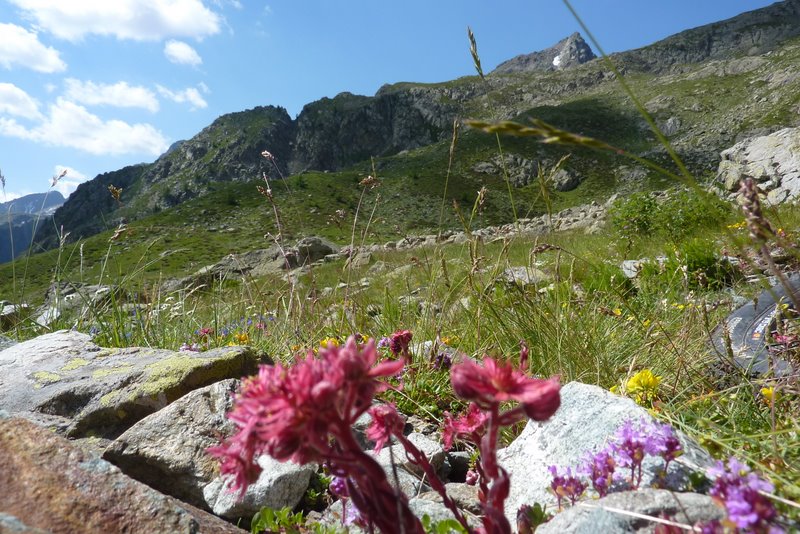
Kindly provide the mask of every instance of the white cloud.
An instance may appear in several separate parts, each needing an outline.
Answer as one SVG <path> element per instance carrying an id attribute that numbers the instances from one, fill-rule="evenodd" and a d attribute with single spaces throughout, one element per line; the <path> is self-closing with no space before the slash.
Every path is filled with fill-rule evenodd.
<path id="1" fill-rule="evenodd" d="M 62 172 L 66 171 L 65 175 L 59 179 L 53 189 L 59 191 L 64 197 L 68 197 L 71 193 L 75 191 L 79 185 L 89 179 L 87 176 L 71 167 L 60 165 L 56 165 L 54 168 L 54 176 L 60 176 Z M 48 187 L 50 184 L 50 179 L 48 179 Z"/>
<path id="2" fill-rule="evenodd" d="M 222 21 L 221 17 L 206 7 L 201 0 L 84 0 L 80 1 L 50 0 L 9 0 L 35 21 L 38 26 L 57 37 L 76 42 L 88 34 L 111 35 L 121 39 L 144 40 L 159 40 L 171 37 L 180 37 L 201 39 L 219 32 Z"/>
<path id="3" fill-rule="evenodd" d="M 207 107 L 207 103 L 200 93 L 197 88 L 191 87 L 178 91 L 172 91 L 160 85 L 157 85 L 158 92 L 164 97 L 178 103 L 183 103 L 187 102 L 191 105 L 191 109 L 203 109 Z M 201 83 L 200 87 L 204 92 L 208 93 L 208 87 Z"/>
<path id="4" fill-rule="evenodd" d="M 0 113 L 8 114 L 30 119 L 41 119 L 38 102 L 23 90 L 12 84 L 0 82 Z"/>
<path id="5" fill-rule="evenodd" d="M 5 191 L 1 201 L 5 202 L 11 201 L 31 193 L 28 192 L 23 192 L 21 193 L 17 192 Z"/>
<path id="6" fill-rule="evenodd" d="M 88 105 L 106 105 L 118 107 L 127 107 L 142 108 L 154 112 L 159 110 L 159 101 L 151 90 L 141 86 L 131 86 L 124 82 L 118 82 L 114 84 L 97 84 L 91 81 L 84 81 L 70 78 L 65 80 L 66 90 L 64 96 L 71 101 Z"/>
<path id="7" fill-rule="evenodd" d="M 164 53 L 167 59 L 171 62 L 177 64 L 181 64 L 193 66 L 198 66 L 202 63 L 202 59 L 196 51 L 190 46 L 184 42 L 175 40 L 170 40 L 165 44 Z"/>
<path id="8" fill-rule="evenodd" d="M 46 46 L 39 41 L 37 34 L 16 25 L 8 23 L 0 23 L 0 65 L 8 69 L 18 66 L 29 68 L 38 72 L 51 73 L 64 71 L 67 67 L 66 63 L 62 61 L 57 50 L 51 47 Z"/>
<path id="9" fill-rule="evenodd" d="M 118 120 L 104 120 L 89 112 L 86 108 L 63 98 L 59 98 L 49 107 L 47 118 L 34 128 L 27 128 L 13 119 L 0 118 L 0 135 L 25 139 L 54 146 L 75 148 L 92 154 L 105 155 L 136 154 L 146 154 L 157 156 L 164 152 L 169 146 L 168 140 L 152 125 L 139 123 L 131 124 Z"/>

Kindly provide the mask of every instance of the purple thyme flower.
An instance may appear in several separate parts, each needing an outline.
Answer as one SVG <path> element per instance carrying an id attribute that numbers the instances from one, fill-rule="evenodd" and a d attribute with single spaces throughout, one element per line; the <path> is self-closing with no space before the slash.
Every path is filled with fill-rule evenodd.
<path id="1" fill-rule="evenodd" d="M 559 475 L 557 466 L 553 465 L 548 468 L 553 477 L 551 484 L 551 489 L 557 497 L 559 510 L 562 508 L 562 498 L 567 497 L 573 506 L 583 494 L 587 486 L 583 481 L 572 474 L 572 469 L 568 467 L 563 475 Z"/>
<path id="2" fill-rule="evenodd" d="M 593 489 L 602 497 L 607 495 L 612 482 L 616 466 L 616 462 L 613 456 L 613 451 L 609 446 L 594 454 L 588 452 L 578 470 L 579 473 L 588 477 L 592 484 Z"/>
<path id="3" fill-rule="evenodd" d="M 652 437 L 644 429 L 646 422 L 642 420 L 635 426 L 632 420 L 626 420 L 614 436 L 615 440 L 611 445 L 611 449 L 615 453 L 618 465 L 630 468 L 631 474 L 631 478 L 630 482 L 634 490 L 638 488 L 641 482 L 642 474 L 642 463 L 646 453 L 655 450 L 655 445 Z"/>
<path id="4" fill-rule="evenodd" d="M 331 480 L 329 487 L 330 492 L 334 495 L 341 497 L 346 497 L 350 494 L 347 489 L 346 480 L 344 477 L 334 476 Z"/>
<path id="5" fill-rule="evenodd" d="M 663 471 L 665 475 L 671 461 L 683 454 L 683 448 L 672 426 L 668 424 L 661 424 L 654 422 L 645 428 L 651 435 L 648 453 L 654 455 L 661 456 L 665 463 Z"/>
<path id="6" fill-rule="evenodd" d="M 761 492 L 771 492 L 775 489 L 771 483 L 761 478 L 757 474 L 750 472 L 750 468 L 735 458 L 730 456 L 726 467 L 722 461 L 718 461 L 714 468 L 709 469 L 709 475 L 716 479 L 710 493 L 717 501 L 724 505 L 727 511 L 729 520 L 739 528 L 755 532 L 780 532 L 781 530 L 769 524 L 776 518 L 777 513 L 772 503 Z"/>

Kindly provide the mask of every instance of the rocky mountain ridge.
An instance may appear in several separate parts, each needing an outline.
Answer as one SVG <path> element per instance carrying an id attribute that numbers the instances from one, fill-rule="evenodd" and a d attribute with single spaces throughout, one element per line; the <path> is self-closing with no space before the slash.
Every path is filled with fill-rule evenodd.
<path id="1" fill-rule="evenodd" d="M 51 192 L 26 195 L 10 201 L 0 203 L 0 263 L 9 261 L 27 251 L 30 245 L 33 232 L 38 220 L 39 224 L 45 225 L 47 220 L 66 200 L 59 191 L 49 191 Z"/>
<path id="2" fill-rule="evenodd" d="M 190 140 L 175 144 L 153 164 L 130 167 L 102 175 L 80 186 L 54 217 L 77 239 L 171 207 L 214 190 L 223 182 L 256 180 L 264 171 L 274 178 L 312 171 L 337 171 L 374 158 L 392 158 L 398 174 L 413 175 L 414 155 L 423 148 L 449 143 L 454 121 L 467 117 L 497 120 L 533 115 L 577 133 L 599 137 L 641 155 L 661 157 L 662 152 L 642 119 L 621 110 L 627 98 L 615 92 L 614 75 L 601 61 L 592 61 L 594 55 L 579 34 L 573 34 L 549 49 L 503 62 L 485 81 L 473 76 L 436 84 L 400 83 L 383 87 L 372 97 L 344 93 L 308 104 L 294 121 L 282 107 L 267 106 L 222 116 Z M 800 33 L 800 0 L 788 0 L 723 21 L 683 32 L 649 46 L 611 56 L 629 77 L 642 79 L 644 91 L 676 92 L 679 98 L 661 94 L 648 100 L 649 108 L 676 143 L 691 169 L 699 174 L 714 171 L 718 151 L 730 146 L 736 136 L 767 132 L 754 121 L 764 122 L 763 110 L 790 93 L 798 80 L 791 65 L 780 80 L 769 79 L 773 65 L 762 56 L 739 56 L 764 53 Z M 760 69 L 767 84 L 781 87 L 740 108 L 708 94 L 719 87 L 709 78 L 754 74 Z M 577 170 L 597 168 L 591 156 L 578 155 L 570 161 Z M 788 115 L 773 118 L 777 126 L 794 126 L 798 112 L 790 108 Z M 57 242 L 49 225 L 36 238 L 50 248 Z M 108 193 L 109 184 L 124 189 L 119 204 Z M 710 84 L 708 89 L 684 88 L 690 79 Z M 473 161 L 482 147 L 460 148 Z M 266 162 L 260 155 L 266 148 L 276 159 Z M 755 90 L 737 98 L 757 98 Z M 726 116 L 736 111 L 736 116 L 729 126 Z M 601 172 L 615 176 L 616 170 L 610 168 Z M 619 141 L 607 137 L 612 128 Z M 735 87 L 727 95 L 740 95 Z M 714 112 L 718 104 L 723 115 Z"/>
<path id="3" fill-rule="evenodd" d="M 517 56 L 500 64 L 493 70 L 491 74 L 506 74 L 518 72 L 526 72 L 563 70 L 583 64 L 597 57 L 580 34 L 576 32 L 549 48 L 542 51 Z"/>

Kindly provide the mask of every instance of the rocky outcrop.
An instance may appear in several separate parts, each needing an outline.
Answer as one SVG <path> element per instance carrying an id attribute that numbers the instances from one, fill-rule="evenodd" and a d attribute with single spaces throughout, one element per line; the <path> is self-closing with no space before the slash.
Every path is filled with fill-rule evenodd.
<path id="1" fill-rule="evenodd" d="M 572 534 L 601 532 L 610 533 L 653 533 L 657 524 L 647 518 L 666 519 L 683 524 L 694 525 L 699 522 L 709 522 L 725 518 L 723 508 L 716 506 L 711 496 L 692 493 L 678 493 L 666 490 L 649 488 L 638 491 L 613 493 L 592 503 L 570 507 L 536 530 L 537 534 Z"/>
<path id="2" fill-rule="evenodd" d="M 206 454 L 206 449 L 219 443 L 220 436 L 229 436 L 233 430 L 233 425 L 224 417 L 233 405 L 233 395 L 238 388 L 239 380 L 229 379 L 190 392 L 166 407 L 140 420 L 111 443 L 104 452 L 103 458 L 118 466 L 128 475 L 162 492 L 181 499 L 196 506 L 205 507 L 203 488 L 219 475 L 217 462 Z"/>
<path id="3" fill-rule="evenodd" d="M 107 189 L 111 185 L 122 189 L 122 200 L 129 199 L 134 185 L 151 165 L 137 164 L 99 175 L 92 180 L 81 183 L 62 206 L 57 209 L 53 216 L 54 223 L 44 225 L 40 225 L 35 237 L 37 243 L 46 248 L 58 247 L 59 237 L 55 229 L 62 227 L 70 232 L 71 241 L 116 228 L 124 219 L 123 214 L 111 215 L 119 206 Z"/>
<path id="4" fill-rule="evenodd" d="M 491 74 L 505 74 L 521 72 L 528 72 L 562 70 L 575 67 L 596 58 L 596 56 L 580 34 L 576 32 L 549 48 L 538 52 L 517 56 L 500 64 L 493 70 Z"/>
<path id="5" fill-rule="evenodd" d="M 314 263 L 338 256 L 340 247 L 328 240 L 317 236 L 303 237 L 293 246 L 282 249 L 278 246 L 274 246 L 268 249 L 260 249 L 241 254 L 230 254 L 215 264 L 206 266 L 189 276 L 165 282 L 161 288 L 163 292 L 168 293 L 192 287 L 208 286 L 225 280 L 238 279 L 247 276 L 263 276 L 310 265 Z"/>
<path id="6" fill-rule="evenodd" d="M 259 178 L 262 171 L 275 179 L 287 174 L 294 138 L 295 124 L 284 108 L 273 106 L 260 106 L 249 110 L 223 115 L 195 136 L 162 156 L 142 174 L 139 199 L 146 197 L 146 208 L 167 208 L 206 192 L 211 182 L 230 181 L 248 181 Z M 272 154 L 276 168 L 260 154 L 266 149 Z"/>
<path id="7" fill-rule="evenodd" d="M 55 210 L 64 203 L 65 199 L 59 191 L 48 191 L 50 192 L 27 195 L 10 201 L 0 203 L 0 214 L 4 215 L 0 221 L 0 263 L 12 260 L 29 249 L 35 227 L 51 224 L 49 220 Z"/>
<path id="8" fill-rule="evenodd" d="M 744 13 L 729 19 L 684 31 L 642 48 L 611 55 L 613 59 L 626 68 L 656 72 L 660 72 L 671 69 L 675 65 L 697 63 L 707 60 L 730 58 L 740 55 L 756 55 L 764 53 L 779 43 L 800 34 L 800 0 L 785 0 L 764 8 Z"/>
<path id="9" fill-rule="evenodd" d="M 786 128 L 768 135 L 750 138 L 737 143 L 720 154 L 721 158 L 717 174 L 716 181 L 726 192 L 733 193 L 739 189 L 739 181 L 745 177 L 752 177 L 760 188 L 767 193 L 766 202 L 773 205 L 795 200 L 800 196 L 800 128 Z"/>
<path id="10" fill-rule="evenodd" d="M 235 534 L 244 532 L 230 523 L 160 493 L 124 475 L 119 469 L 62 437 L 22 419 L 5 418 L 0 414 L 0 492 L 0 532 L 33 532 L 105 534 L 110 532 Z"/>
<path id="11" fill-rule="evenodd" d="M 391 155 L 401 151 L 425 146 L 450 136 L 453 120 L 460 108 L 457 104 L 447 102 L 437 90 L 420 87 L 413 87 L 403 90 L 387 88 L 372 97 L 341 93 L 332 99 L 324 98 L 305 106 L 297 119 L 296 134 L 290 171 L 294 173 L 310 170 L 334 170 L 353 163 L 374 157 Z"/>
<path id="12" fill-rule="evenodd" d="M 557 509 L 556 497 L 550 489 L 551 475 L 548 469 L 553 465 L 561 467 L 576 467 L 586 453 L 597 452 L 622 425 L 625 420 L 652 420 L 652 415 L 631 400 L 617 396 L 596 386 L 573 382 L 561 387 L 561 407 L 552 418 L 542 423 L 529 421 L 522 433 L 506 448 L 498 451 L 498 460 L 512 475 L 511 491 L 506 504 L 506 516 L 513 522 L 518 509 L 522 504 L 539 503 L 549 509 Z M 662 462 L 648 457 L 643 463 L 643 475 L 641 487 L 649 487 L 657 483 L 676 489 L 687 486 L 690 474 L 694 472 L 703 472 L 713 465 L 712 459 L 706 451 L 686 436 L 678 433 L 685 453 L 673 462 L 665 478 L 661 477 Z M 513 483 L 522 480 L 526 483 Z"/>
<path id="13" fill-rule="evenodd" d="M 291 462 L 280 463 L 264 455 L 259 461 L 263 471 L 242 498 L 230 490 L 228 482 L 219 475 L 218 462 L 206 453 L 206 449 L 219 443 L 220 438 L 231 436 L 235 427 L 225 416 L 233 405 L 233 395 L 238 390 L 239 380 L 229 379 L 191 392 L 166 407 L 136 423 L 106 448 L 102 457 L 118 466 L 128 475 L 162 492 L 227 518 L 251 517 L 263 506 L 279 509 L 286 507 L 295 508 L 308 486 L 311 475 L 316 469 L 315 465 L 300 466 Z"/>
<path id="14" fill-rule="evenodd" d="M 0 396 L 3 400 L 3 408 L 12 414 L 34 420 L 64 433 L 69 437 L 98 436 L 114 437 L 142 418 L 158 410 L 196 388 L 227 378 L 237 378 L 254 372 L 260 357 L 247 347 L 227 347 L 200 353 L 141 348 L 104 349 L 93 343 L 88 335 L 72 331 L 60 331 L 17 344 L 0 352 Z"/>

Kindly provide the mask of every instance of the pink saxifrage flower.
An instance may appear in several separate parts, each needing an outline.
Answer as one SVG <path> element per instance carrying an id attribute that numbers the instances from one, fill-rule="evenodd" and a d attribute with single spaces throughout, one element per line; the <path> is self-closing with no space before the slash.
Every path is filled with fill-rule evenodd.
<path id="1" fill-rule="evenodd" d="M 311 352 L 291 366 L 262 366 L 257 376 L 244 380 L 228 418 L 236 425 L 237 433 L 223 444 L 209 449 L 209 453 L 221 459 L 221 474 L 234 475 L 233 489 L 244 490 L 256 471 L 255 458 L 265 453 L 280 461 L 291 460 L 301 464 L 313 462 L 321 463 L 332 453 L 330 436 L 345 438 L 356 419 L 370 408 L 374 395 L 390 386 L 376 379 L 395 375 L 402 369 L 404 362 L 400 360 L 377 363 L 378 354 L 372 341 L 360 347 L 352 337 L 342 346 L 333 346 L 320 350 L 317 358 Z"/>
<path id="2" fill-rule="evenodd" d="M 464 399 L 474 402 L 481 408 L 490 409 L 504 402 L 513 401 L 519 402 L 528 418 L 538 421 L 543 421 L 553 415 L 560 405 L 560 384 L 555 380 L 545 380 L 528 377 L 515 369 L 510 362 L 500 363 L 488 357 L 483 360 L 483 367 L 469 359 L 451 368 L 451 381 L 457 395 Z"/>
<path id="3" fill-rule="evenodd" d="M 395 357 L 401 356 L 405 358 L 409 361 L 411 360 L 411 355 L 409 350 L 409 346 L 412 339 L 413 335 L 409 330 L 398 330 L 389 336 L 389 349 Z"/>
<path id="4" fill-rule="evenodd" d="M 374 452 L 378 453 L 393 435 L 401 434 L 404 427 L 404 422 L 393 403 L 374 406 L 368 410 L 372 420 L 372 422 L 366 431 L 366 438 L 375 443 Z"/>
<path id="5" fill-rule="evenodd" d="M 480 443 L 480 439 L 486 430 L 486 425 L 488 417 L 475 403 L 471 403 L 466 413 L 458 418 L 454 419 L 449 412 L 445 412 L 444 428 L 442 434 L 444 449 L 449 450 L 452 446 L 454 439 L 458 438 L 467 437 L 474 443 Z"/>

